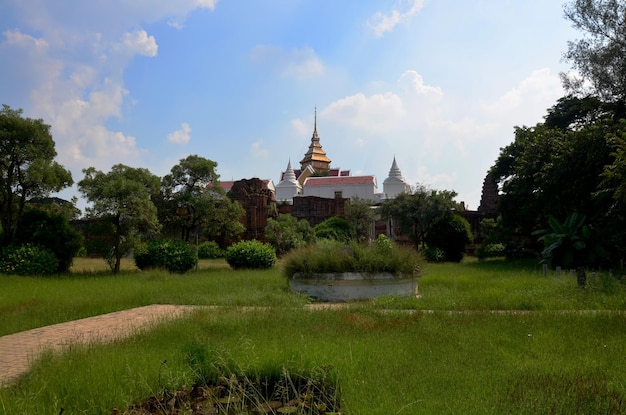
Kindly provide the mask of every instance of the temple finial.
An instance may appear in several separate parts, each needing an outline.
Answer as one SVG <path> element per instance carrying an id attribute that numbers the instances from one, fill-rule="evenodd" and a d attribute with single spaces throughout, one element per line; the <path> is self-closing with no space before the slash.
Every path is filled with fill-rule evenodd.
<path id="1" fill-rule="evenodd" d="M 317 131 L 316 126 L 316 107 L 315 105 L 314 120 L 314 133 L 318 132 Z"/>

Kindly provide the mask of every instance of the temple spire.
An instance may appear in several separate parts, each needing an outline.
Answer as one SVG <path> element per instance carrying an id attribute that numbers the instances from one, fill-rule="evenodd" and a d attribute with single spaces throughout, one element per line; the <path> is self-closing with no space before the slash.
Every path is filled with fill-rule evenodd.
<path id="1" fill-rule="evenodd" d="M 329 172 L 331 160 L 327 156 L 321 145 L 319 136 L 317 130 L 317 109 L 315 106 L 314 121 L 314 129 L 309 148 L 300 162 L 301 170 L 305 170 L 307 166 L 311 166 L 316 172 Z"/>

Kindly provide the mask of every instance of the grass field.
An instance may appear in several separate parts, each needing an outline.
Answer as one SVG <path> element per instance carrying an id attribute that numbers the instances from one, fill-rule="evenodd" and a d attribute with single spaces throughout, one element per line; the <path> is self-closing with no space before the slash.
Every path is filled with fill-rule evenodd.
<path id="1" fill-rule="evenodd" d="M 0 276 L 0 329 L 5 334 L 37 326 L 150 303 L 206 304 L 225 306 L 211 311 L 198 311 L 186 319 L 166 324 L 110 345 L 72 346 L 64 354 L 44 356 L 17 384 L 0 390 L 0 410 L 7 414 L 58 414 L 62 406 L 67 414 L 111 414 L 114 407 L 123 408 L 165 389 L 173 390 L 192 383 L 195 375 L 185 359 L 190 350 L 206 350 L 233 361 L 245 371 L 278 370 L 284 366 L 332 368 L 341 386 L 342 414 L 571 414 L 626 414 L 626 286 L 602 273 L 590 281 L 582 291 L 571 276 L 544 275 L 535 263 L 473 262 L 428 265 L 420 282 L 421 299 L 383 298 L 334 310 L 306 310 L 307 298 L 289 293 L 279 269 L 258 272 L 232 271 L 218 261 L 203 264 L 198 272 L 180 276 L 156 272 L 142 273 L 129 269 L 119 277 L 104 273 L 88 260 L 75 275 L 47 279 Z M 267 306 L 242 312 L 241 305 Z"/>

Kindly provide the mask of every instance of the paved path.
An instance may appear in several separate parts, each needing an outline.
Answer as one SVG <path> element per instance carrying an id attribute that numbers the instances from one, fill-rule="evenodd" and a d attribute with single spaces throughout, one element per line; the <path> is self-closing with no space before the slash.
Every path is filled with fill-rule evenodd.
<path id="1" fill-rule="evenodd" d="M 8 384 L 27 371 L 31 362 L 47 350 L 58 350 L 70 344 L 100 342 L 108 342 L 135 334 L 140 329 L 164 320 L 180 317 L 196 307 L 190 306 L 164 305 L 151 305 L 53 325 L 0 337 L 0 386 Z"/>

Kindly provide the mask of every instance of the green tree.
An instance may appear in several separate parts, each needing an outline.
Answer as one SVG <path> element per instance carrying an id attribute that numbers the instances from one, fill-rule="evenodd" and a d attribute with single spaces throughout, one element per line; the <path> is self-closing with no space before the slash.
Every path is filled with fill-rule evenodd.
<path id="1" fill-rule="evenodd" d="M 41 208 L 28 208 L 21 217 L 19 225 L 14 240 L 14 244 L 19 245 L 33 244 L 46 248 L 54 254 L 58 263 L 58 267 L 54 272 L 62 273 L 67 272 L 72 264 L 73 259 L 82 246 L 83 238 L 80 232 L 71 226 L 63 212 L 55 212 L 39 209 Z"/>
<path id="2" fill-rule="evenodd" d="M 160 220 L 166 227 L 180 231 L 181 240 L 189 241 L 193 235 L 207 235 L 212 239 L 221 237 L 227 240 L 237 239 L 244 230 L 243 225 L 238 221 L 245 213 L 239 204 L 228 199 L 219 183 L 219 176 L 216 172 L 217 163 L 208 159 L 195 155 L 191 155 L 183 159 L 171 169 L 170 173 L 163 178 L 161 184 L 161 197 L 157 204 Z"/>
<path id="3" fill-rule="evenodd" d="M 607 102 L 619 103 L 620 107 L 619 116 L 624 116 L 624 104 L 626 97 L 626 24 L 626 3 L 620 0 L 574 0 L 565 5 L 565 17 L 572 23 L 573 27 L 583 32 L 583 38 L 568 42 L 568 49 L 564 57 L 583 78 L 577 78 L 566 75 L 562 75 L 565 86 L 571 90 L 587 95 L 592 94 Z M 590 85 L 590 89 L 584 91 L 585 85 Z"/>
<path id="4" fill-rule="evenodd" d="M 459 215 L 450 215 L 440 220 L 434 224 L 430 231 L 426 236 L 425 241 L 429 248 L 440 248 L 445 254 L 446 261 L 459 262 L 463 259 L 468 244 L 472 243 L 473 239 L 470 225 L 468 221 Z"/>
<path id="5" fill-rule="evenodd" d="M 354 237 L 353 230 L 349 222 L 345 219 L 335 216 L 325 220 L 314 227 L 315 236 L 318 238 L 334 239 L 342 241 L 349 241 Z"/>
<path id="6" fill-rule="evenodd" d="M 278 256 L 282 256 L 292 249 L 311 243 L 315 240 L 315 234 L 308 221 L 304 219 L 299 220 L 290 214 L 279 214 L 276 219 L 268 218 L 268 222 L 264 232 L 265 238 L 275 249 Z"/>
<path id="7" fill-rule="evenodd" d="M 611 117 L 592 118 L 591 122 L 585 122 L 585 116 L 580 113 L 570 117 L 559 111 L 564 108 L 558 104 L 551 109 L 545 123 L 540 123 L 533 127 L 516 127 L 514 142 L 500 150 L 500 154 L 490 172 L 495 177 L 501 191 L 499 205 L 503 228 L 514 234 L 529 235 L 533 231 L 544 226 L 549 214 L 563 217 L 573 210 L 583 212 L 592 218 L 606 208 L 606 198 L 599 193 L 601 180 L 600 176 L 606 165 L 611 163 L 611 146 L 606 137 L 615 127 Z M 559 127 L 552 127 L 553 121 L 558 118 Z M 568 102 L 578 102 L 578 99 L 569 97 Z"/>
<path id="8" fill-rule="evenodd" d="M 454 210 L 459 208 L 458 204 L 454 201 L 457 193 L 453 191 L 443 190 L 441 191 L 429 189 L 424 186 L 418 186 L 410 192 L 402 193 L 395 198 L 384 202 L 381 208 L 381 213 L 384 218 L 396 220 L 402 232 L 410 237 L 416 248 L 419 248 L 423 243 L 427 234 L 436 223 L 452 214 Z"/>
<path id="9" fill-rule="evenodd" d="M 57 154 L 55 150 L 55 144 L 50 133 L 50 126 L 46 124 L 40 119 L 23 118 L 21 109 L 15 110 L 4 104 L 0 112 L 0 222 L 3 232 L 3 246 L 11 243 L 17 231 L 17 226 L 29 199 L 49 196 L 51 192 L 57 192 L 73 184 L 71 173 L 53 160 Z"/>
<path id="10" fill-rule="evenodd" d="M 92 167 L 83 170 L 85 177 L 78 184 L 79 191 L 93 205 L 86 210 L 89 217 L 104 218 L 111 218 L 113 225 L 113 246 L 107 258 L 114 274 L 119 273 L 121 258 L 132 250 L 138 241 L 139 231 L 148 232 L 156 232 L 159 228 L 156 209 L 151 198 L 159 192 L 160 179 L 144 168 L 134 168 L 119 164 L 112 167 L 111 171 L 106 174 Z"/>
<path id="11" fill-rule="evenodd" d="M 609 256 L 593 227 L 586 223 L 586 216 L 577 212 L 572 212 L 562 223 L 551 215 L 548 220 L 549 228 L 538 230 L 534 234 L 540 236 L 539 240 L 543 241 L 544 247 L 542 253 L 543 261 L 549 262 L 554 266 L 563 266 L 567 268 L 576 268 L 578 286 L 584 288 L 586 284 L 586 267 L 593 266 L 599 266 L 603 260 Z"/>
<path id="12" fill-rule="evenodd" d="M 372 225 L 375 219 L 376 214 L 372 206 L 373 202 L 357 197 L 353 197 L 347 205 L 346 203 L 345 212 L 345 218 L 351 226 L 353 235 L 360 241 L 365 241 L 369 239 Z"/>

